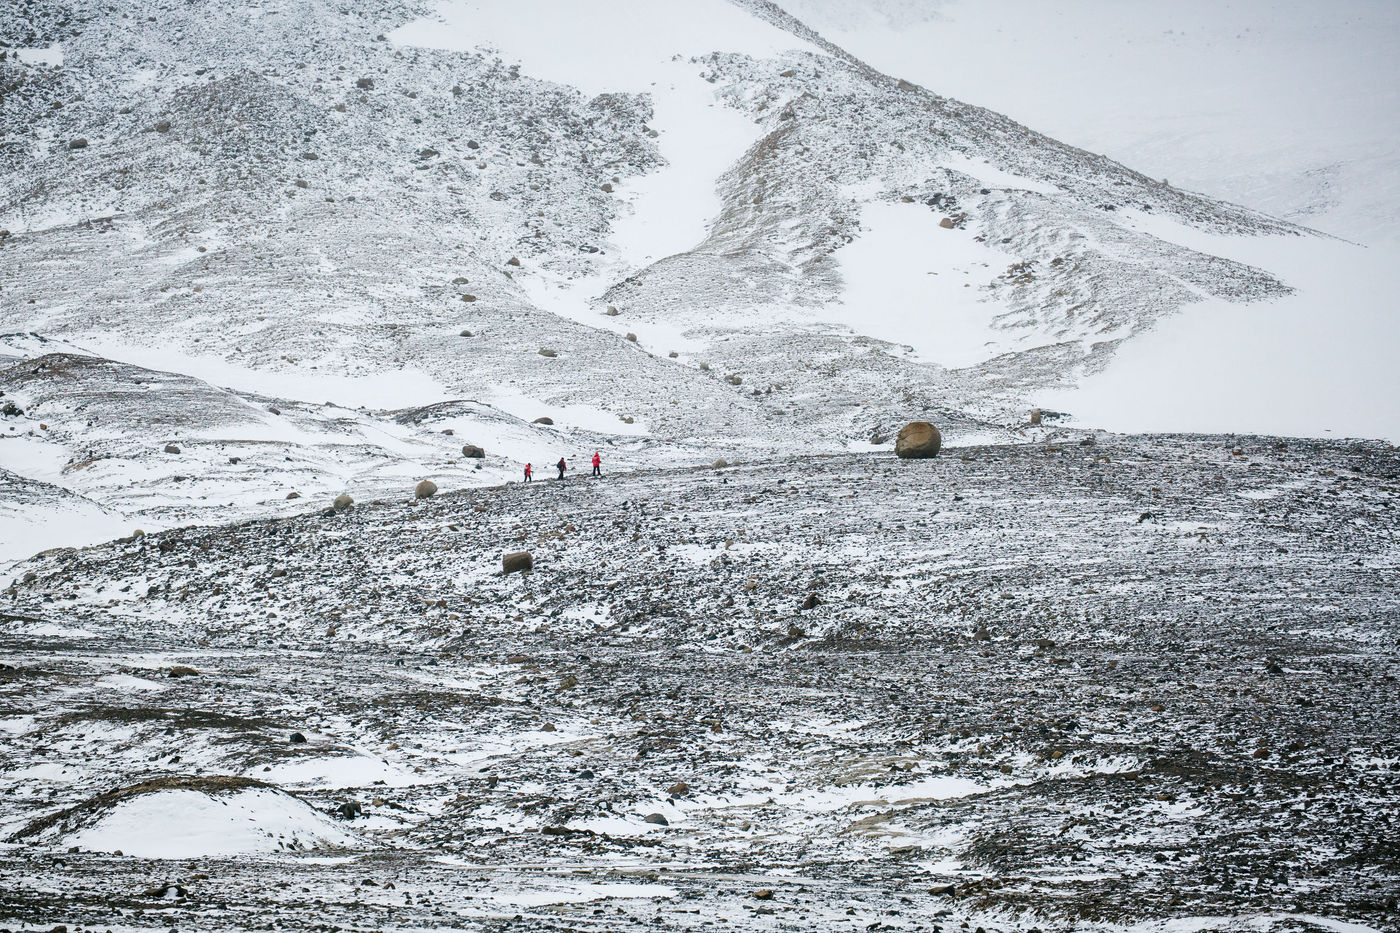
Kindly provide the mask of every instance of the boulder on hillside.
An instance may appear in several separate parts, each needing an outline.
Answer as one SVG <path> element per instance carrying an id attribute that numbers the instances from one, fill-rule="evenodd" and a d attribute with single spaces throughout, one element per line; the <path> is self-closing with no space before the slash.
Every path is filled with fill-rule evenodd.
<path id="1" fill-rule="evenodd" d="M 343 493 L 334 498 L 331 508 L 338 512 L 346 510 L 352 507 L 354 500 L 350 495 Z"/>
<path id="2" fill-rule="evenodd" d="M 895 449 L 896 455 L 901 458 L 931 458 L 937 455 L 941 446 L 941 435 L 938 429 L 928 422 L 916 421 L 908 424 L 900 430 L 896 438 Z"/>
<path id="3" fill-rule="evenodd" d="M 523 551 L 503 554 L 503 573 L 507 574 L 515 572 L 529 571 L 533 569 L 533 560 L 531 552 Z"/>
<path id="4" fill-rule="evenodd" d="M 939 222 L 939 227 L 946 229 L 954 229 L 956 225 L 952 218 L 948 217 L 943 217 Z"/>
<path id="5" fill-rule="evenodd" d="M 180 447 L 172 443 L 165 445 L 164 452 L 170 454 L 179 454 L 182 452 Z"/>
<path id="6" fill-rule="evenodd" d="M 538 350 L 539 355 L 549 358 L 553 358 L 557 357 L 557 353 L 555 350 L 548 348 L 542 348 Z"/>
<path id="7" fill-rule="evenodd" d="M 415 497 L 418 499 L 423 499 L 431 497 L 439 490 L 436 484 L 429 479 L 425 479 L 415 486 Z"/>
<path id="8" fill-rule="evenodd" d="M 551 417 L 541 417 L 534 420 L 532 423 L 552 426 L 554 423 Z"/>
<path id="9" fill-rule="evenodd" d="M 474 445 L 464 445 L 462 449 L 462 453 L 464 457 L 476 459 L 484 459 L 485 453 L 482 447 Z"/>

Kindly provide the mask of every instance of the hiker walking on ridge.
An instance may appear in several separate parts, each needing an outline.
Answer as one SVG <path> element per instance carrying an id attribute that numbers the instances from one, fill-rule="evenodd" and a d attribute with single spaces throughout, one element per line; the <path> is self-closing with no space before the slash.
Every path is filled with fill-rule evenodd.
<path id="1" fill-rule="evenodd" d="M 565 459 L 562 456 L 557 463 L 556 466 L 558 470 L 558 479 L 563 481 L 566 468 L 567 467 Z"/>
<path id="2" fill-rule="evenodd" d="M 524 465 L 524 482 L 528 483 L 532 482 L 533 469 L 531 462 Z"/>
<path id="3" fill-rule="evenodd" d="M 591 458 L 592 470 L 592 476 L 598 477 L 601 475 L 600 470 L 601 458 L 599 453 L 595 451 Z"/>

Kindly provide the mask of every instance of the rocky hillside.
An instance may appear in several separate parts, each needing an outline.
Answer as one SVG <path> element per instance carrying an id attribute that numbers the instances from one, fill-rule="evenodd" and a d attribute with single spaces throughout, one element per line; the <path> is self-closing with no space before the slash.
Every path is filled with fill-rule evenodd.
<path id="1" fill-rule="evenodd" d="M 1400 792 L 1395 695 L 1398 458 L 1383 445 L 1212 438 L 1062 438 L 1045 444 L 975 448 L 930 462 L 850 455 L 482 490 L 211 529 L 186 529 L 30 561 L 3 598 L 5 667 L 0 669 L 0 834 L 0 924 L 325 929 L 383 925 L 554 930 L 688 929 L 721 921 L 748 929 L 1140 929 L 1389 930 L 1396 911 L 1395 815 Z M 534 572 L 502 575 L 503 551 L 531 550 Z"/>

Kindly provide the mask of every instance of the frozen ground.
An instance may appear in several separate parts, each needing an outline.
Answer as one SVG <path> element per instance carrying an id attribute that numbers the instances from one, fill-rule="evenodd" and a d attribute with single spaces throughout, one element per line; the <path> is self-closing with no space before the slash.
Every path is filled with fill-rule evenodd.
<path id="1" fill-rule="evenodd" d="M 1051 434 L 1032 446 L 966 448 L 933 462 L 847 455 L 480 490 L 215 529 L 189 529 L 33 560 L 3 598 L 5 666 L 1 671 L 0 922 L 32 928 L 367 929 L 770 929 L 1395 930 L 1400 753 L 1395 698 L 1400 458 L 1384 445 L 1252 438 Z M 163 850 L 127 818 L 152 795 L 165 795 L 164 819 L 187 817 Z M 243 826 L 236 858 L 203 830 L 235 812 Z M 533 574 L 500 576 L 502 551 L 532 549 Z"/>

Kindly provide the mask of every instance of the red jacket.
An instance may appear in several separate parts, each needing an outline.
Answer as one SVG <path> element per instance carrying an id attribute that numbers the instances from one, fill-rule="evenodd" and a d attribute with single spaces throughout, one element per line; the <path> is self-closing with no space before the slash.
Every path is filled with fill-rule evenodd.
<path id="1" fill-rule="evenodd" d="M 599 453 L 595 453 L 592 458 L 591 462 L 592 466 L 596 467 L 600 466 L 601 460 Z"/>

